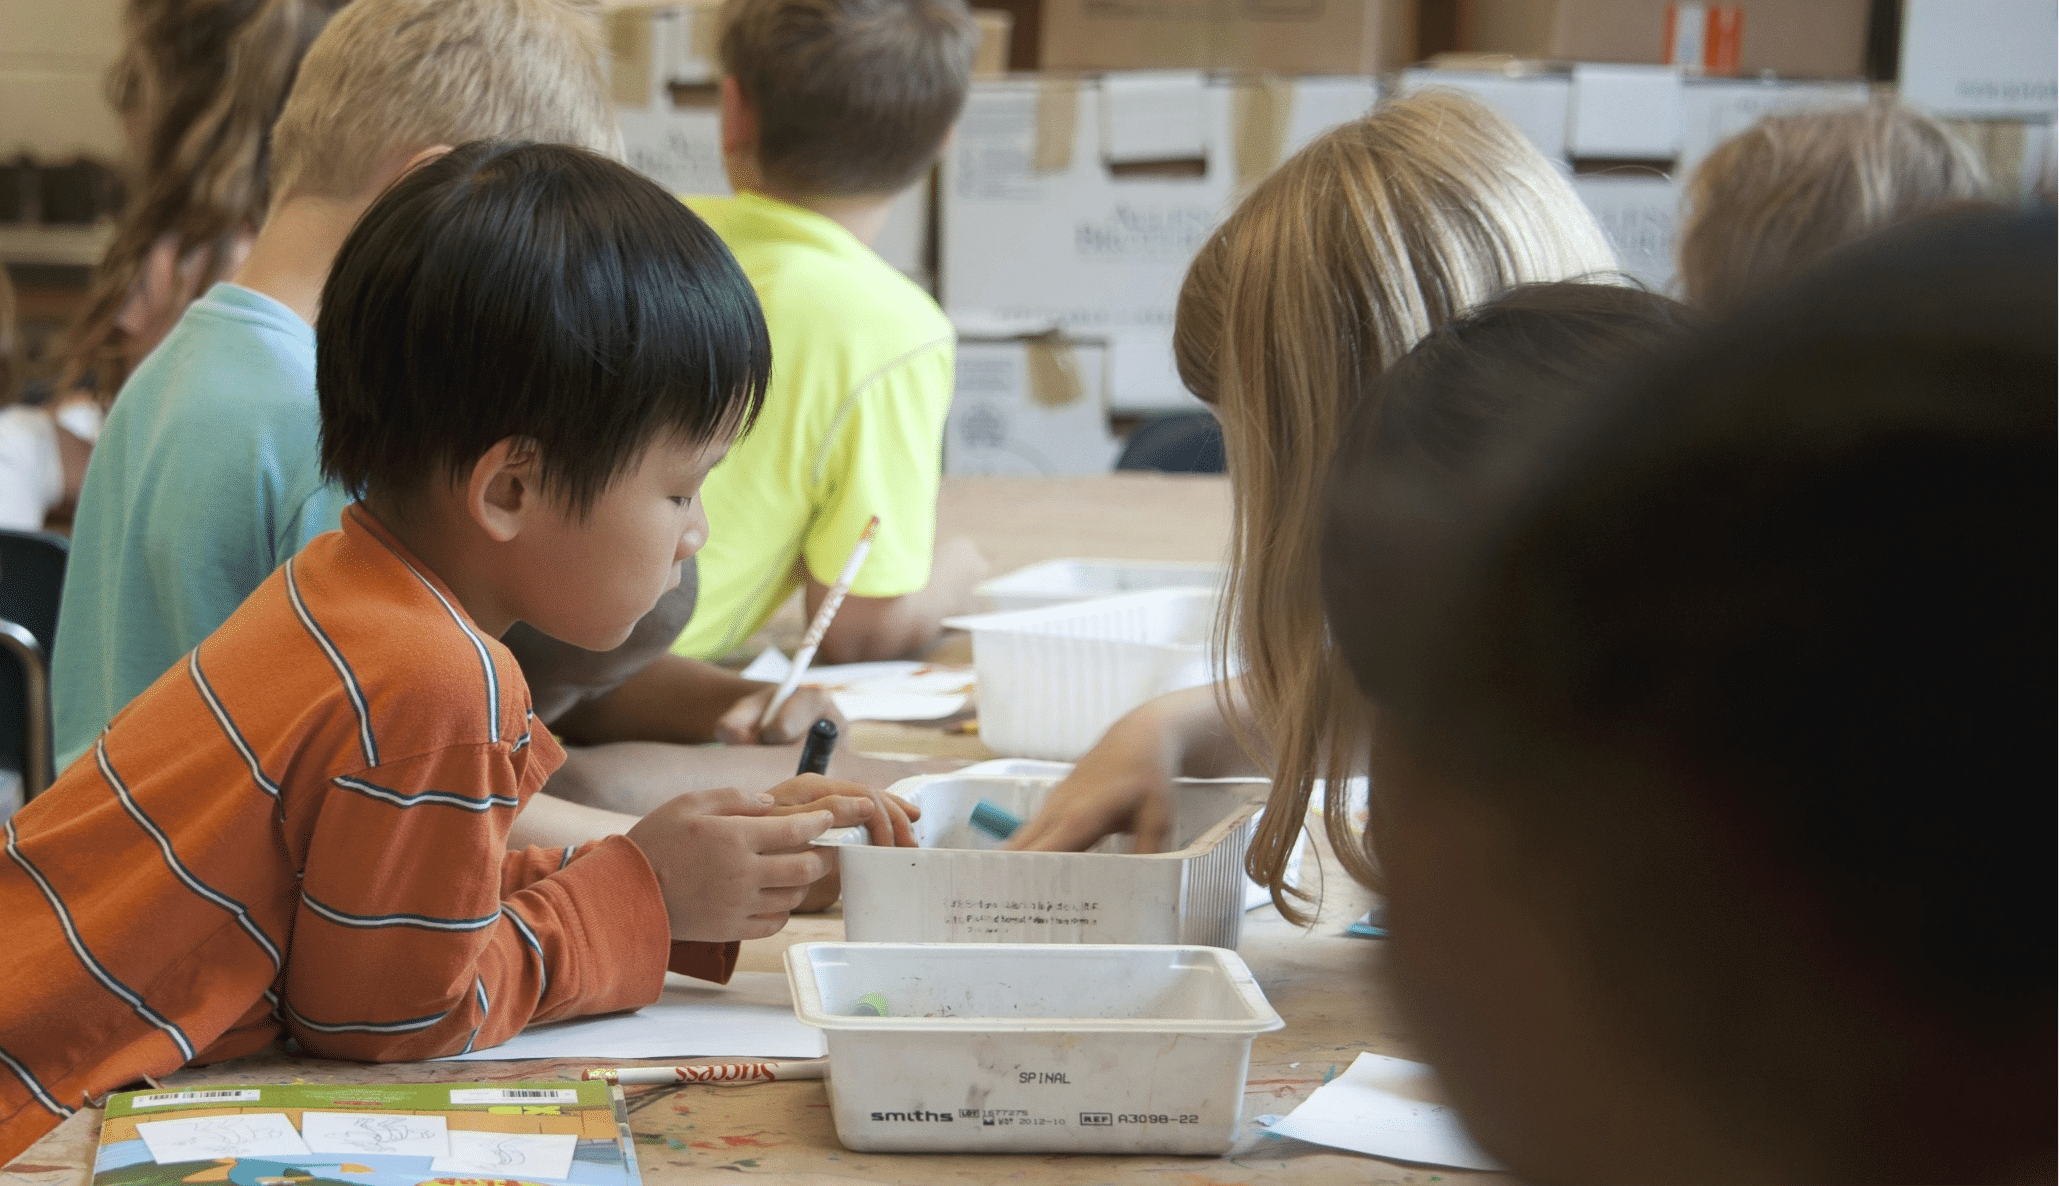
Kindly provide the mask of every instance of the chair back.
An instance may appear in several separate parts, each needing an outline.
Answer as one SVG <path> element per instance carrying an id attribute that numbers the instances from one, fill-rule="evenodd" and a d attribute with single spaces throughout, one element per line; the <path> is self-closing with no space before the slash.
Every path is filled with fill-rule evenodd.
<path id="1" fill-rule="evenodd" d="M 48 681 L 68 550 L 68 539 L 51 533 L 0 529 L 0 764 L 21 772 L 25 797 L 32 798 L 54 779 Z"/>
<path id="2" fill-rule="evenodd" d="M 1117 471 L 1155 471 L 1176 473 L 1222 474 L 1227 467 L 1221 427 L 1214 415 L 1205 411 L 1169 415 L 1149 420 L 1136 427 L 1116 463 Z"/>

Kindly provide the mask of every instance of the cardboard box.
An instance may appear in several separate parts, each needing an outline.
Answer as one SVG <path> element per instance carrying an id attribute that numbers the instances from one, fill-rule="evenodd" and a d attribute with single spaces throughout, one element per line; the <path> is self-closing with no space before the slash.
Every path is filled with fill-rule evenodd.
<path id="1" fill-rule="evenodd" d="M 1715 146 L 1767 115 L 1868 102 L 1871 87 L 1866 82 L 1762 79 L 1727 79 L 1684 76 L 1676 98 L 1668 95 L 1667 104 L 1677 106 L 1678 129 L 1675 173 L 1687 177 Z M 1565 160 L 1573 155 L 1569 135 L 1573 118 L 1573 76 L 1565 73 L 1508 73 L 1418 67 L 1402 73 L 1398 82 L 1404 93 L 1429 86 L 1446 86 L 1473 94 L 1513 122 L 1548 158 Z M 1582 151 L 1585 158 L 1602 154 Z M 1594 106 L 1595 93 L 1586 96 Z M 1663 153 L 1649 159 L 1667 159 Z"/>
<path id="2" fill-rule="evenodd" d="M 0 4 L 0 152 L 11 158 L 22 152 L 47 164 L 65 161 L 82 154 L 112 162 L 122 160 L 127 151 L 121 122 L 105 98 L 107 69 L 123 50 L 125 6 L 106 2 L 81 4 L 63 0 L 7 0 Z"/>
<path id="3" fill-rule="evenodd" d="M 1221 69 L 1311 74 L 1372 72 L 1404 66 L 1416 58 L 1415 5 L 1409 0 L 1044 0 L 1041 17 L 1040 67 L 1046 70 Z"/>
<path id="4" fill-rule="evenodd" d="M 1903 101 L 1941 115 L 1980 118 L 2012 118 L 2051 121 L 2059 98 L 2059 65 L 2055 65 L 2054 43 L 2059 41 L 2059 7 L 2050 0 L 1907 0 L 1903 15 L 1899 89 Z"/>
<path id="5" fill-rule="evenodd" d="M 717 14 L 720 0 L 692 0 L 686 3 L 618 7 L 605 13 L 605 30 L 610 52 L 614 98 L 618 105 L 634 107 L 663 106 L 671 85 L 706 86 L 719 81 Z"/>
<path id="6" fill-rule="evenodd" d="M 1567 139 L 1571 110 L 1572 80 L 1565 74 L 1515 74 L 1423 68 L 1403 72 L 1399 88 L 1405 93 L 1436 85 L 1467 91 L 1510 120 L 1548 158 L 1561 161 L 1567 157 Z"/>
<path id="7" fill-rule="evenodd" d="M 1677 67 L 1589 63 L 1580 63 L 1573 68 L 1567 152 L 1576 159 L 1599 159 L 1671 161 L 1678 153 L 1681 130 L 1680 110 L 1683 73 Z"/>
<path id="8" fill-rule="evenodd" d="M 618 107 L 617 113 L 623 133 L 626 163 L 678 195 L 725 195 L 732 192 L 723 166 L 718 111 L 711 105 L 674 106 L 666 97 L 658 107 Z M 933 182 L 927 177 L 898 197 L 873 248 L 895 268 L 928 286 L 931 280 L 928 247 Z"/>
<path id="9" fill-rule="evenodd" d="M 1005 74 L 1008 70 L 1014 17 L 1006 10 L 980 8 L 972 11 L 980 30 L 980 38 L 972 68 L 974 77 L 990 77 Z"/>
<path id="10" fill-rule="evenodd" d="M 720 142 L 718 110 L 711 106 L 673 107 L 667 99 L 663 106 L 647 108 L 623 107 L 616 109 L 624 138 L 625 162 L 677 195 L 732 193 L 724 168 Z"/>
<path id="11" fill-rule="evenodd" d="M 1167 329 L 1116 331 L 1107 336 L 1108 399 L 1110 410 L 1117 414 L 1201 411 L 1205 406 L 1187 389 L 1178 375 L 1171 331 Z"/>
<path id="12" fill-rule="evenodd" d="M 617 104 L 636 107 L 652 106 L 671 86 L 710 87 L 719 82 L 720 0 L 684 0 L 667 4 L 634 4 L 611 8 L 603 15 L 610 52 L 613 90 Z M 1013 19 L 1008 11 L 979 9 L 973 13 L 981 34 L 972 70 L 976 76 L 997 75 L 1006 72 Z"/>
<path id="13" fill-rule="evenodd" d="M 1670 293 L 1676 272 L 1676 243 L 1680 218 L 1680 186 L 1670 177 L 1642 170 L 1576 176 L 1572 186 L 1589 208 L 1617 253 L 1619 268 L 1655 292 Z"/>
<path id="14" fill-rule="evenodd" d="M 1121 448 L 1110 432 L 1106 404 L 1106 350 L 1101 345 L 1053 336 L 992 341 L 961 340 L 957 345 L 955 390 L 945 427 L 943 471 L 947 474 L 1059 475 L 1107 473 Z"/>
<path id="15" fill-rule="evenodd" d="M 1686 179 L 1716 146 L 1766 116 L 1822 108 L 1833 108 L 1868 102 L 1870 89 L 1864 82 L 1833 82 L 1712 79 L 1688 79 L 1682 89 L 1680 102 L 1681 120 L 1676 175 Z"/>
<path id="16" fill-rule="evenodd" d="M 1241 191 L 1321 131 L 1370 110 L 1376 91 L 1369 78 L 1209 80 L 1191 74 L 1091 81 L 1068 77 L 977 82 L 943 163 L 939 181 L 939 285 L 943 306 L 963 334 L 991 337 L 1058 330 L 1100 338 L 1118 330 L 1169 329 L 1180 284 L 1192 257 Z"/>
<path id="17" fill-rule="evenodd" d="M 1008 42 L 1002 50 L 1006 70 L 1013 72 L 1032 72 L 1040 68 L 1042 14 L 1043 0 L 977 0 L 976 14 L 980 11 L 1005 12 L 1010 19 Z"/>
<path id="18" fill-rule="evenodd" d="M 1691 3 L 1662 0 L 1462 0 L 1457 19 L 1461 50 L 1510 54 L 1520 58 L 1675 65 L 1707 75 L 1756 75 L 1767 71 L 1791 77 L 1852 78 L 1864 76 L 1871 0 L 1743 0 L 1737 3 Z"/>

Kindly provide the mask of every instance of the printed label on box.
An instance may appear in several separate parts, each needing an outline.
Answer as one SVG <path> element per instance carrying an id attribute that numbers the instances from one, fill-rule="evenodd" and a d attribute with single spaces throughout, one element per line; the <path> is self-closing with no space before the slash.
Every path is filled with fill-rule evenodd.
<path id="1" fill-rule="evenodd" d="M 996 337 L 1054 329 L 1095 334 L 1171 325 L 1185 268 L 1248 182 L 1233 146 L 1264 142 L 1274 155 L 1289 153 L 1328 127 L 1363 113 L 1373 102 L 1373 85 L 1366 79 L 1296 79 L 1269 104 L 1238 103 L 1239 84 L 1216 79 L 1202 85 L 1190 74 L 1117 76 L 1106 84 L 1057 78 L 975 83 L 944 163 L 939 278 L 943 306 L 962 333 Z M 1188 161 L 1202 156 L 1198 169 L 1110 163 L 1176 157 Z M 1164 100 L 1177 93 L 1180 120 L 1162 119 Z M 1128 116 L 1106 114 L 1112 101 L 1135 109 Z M 1262 123 L 1270 135 L 1237 135 Z"/>
<path id="2" fill-rule="evenodd" d="M 1097 345 L 1020 340 L 1008 342 L 960 342 L 953 401 L 947 416 L 944 468 L 950 474 L 1079 474 L 1108 472 L 1119 447 L 1109 432 L 1104 397 L 1105 350 Z"/>
<path id="3" fill-rule="evenodd" d="M 1654 291 L 1668 292 L 1675 276 L 1675 243 L 1679 220 L 1679 188 L 1669 177 L 1632 175 L 1585 175 L 1574 178 L 1574 187 L 1606 235 L 1616 253 L 1620 269 Z"/>
<path id="4" fill-rule="evenodd" d="M 1735 4 L 1678 3 L 1669 6 L 1667 14 L 1666 49 L 1661 61 L 1714 75 L 1726 76 L 1736 74 L 1739 68 L 1744 18 L 1743 6 Z"/>

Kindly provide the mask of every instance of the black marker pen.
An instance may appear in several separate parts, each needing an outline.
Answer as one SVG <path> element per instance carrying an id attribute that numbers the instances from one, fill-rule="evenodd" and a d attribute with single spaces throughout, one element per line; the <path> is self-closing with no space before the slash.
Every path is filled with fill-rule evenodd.
<path id="1" fill-rule="evenodd" d="M 820 718 L 812 726 L 805 741 L 796 775 L 815 774 L 825 774 L 838 738 L 838 730 L 834 721 L 828 718 Z"/>

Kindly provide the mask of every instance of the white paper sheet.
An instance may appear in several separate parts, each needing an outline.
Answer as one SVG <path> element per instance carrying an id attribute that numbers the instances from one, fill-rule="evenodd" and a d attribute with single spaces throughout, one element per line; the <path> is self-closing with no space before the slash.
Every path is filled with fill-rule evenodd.
<path id="1" fill-rule="evenodd" d="M 802 684 L 827 689 L 840 712 L 849 720 L 932 720 L 952 715 L 963 708 L 976 679 L 971 668 L 939 666 L 912 661 L 887 661 L 810 667 Z M 791 668 L 791 660 L 775 648 L 768 648 L 740 673 L 746 678 L 771 682 L 782 680 Z"/>
<path id="2" fill-rule="evenodd" d="M 1440 1101 L 1433 1069 L 1425 1064 L 1361 1052 L 1346 1073 L 1319 1088 L 1288 1117 L 1270 1127 L 1273 1133 L 1315 1143 L 1396 1160 L 1482 1170 L 1499 1170 L 1503 1168 L 1471 1140 L 1455 1111 Z"/>
<path id="3" fill-rule="evenodd" d="M 135 1127 L 157 1164 L 213 1160 L 226 1157 L 266 1157 L 306 1158 L 310 1151 L 285 1114 L 281 1112 L 232 1114 L 158 1121 L 139 1121 Z"/>
<path id="4" fill-rule="evenodd" d="M 666 989 L 658 1002 L 637 1012 L 532 1026 L 500 1046 L 448 1058 L 444 1061 L 467 1061 L 560 1058 L 676 1058 L 710 1056 L 744 1058 L 816 1058 L 826 1053 L 820 1033 L 794 1019 L 786 977 L 777 973 L 737 973 L 726 987 L 668 973 Z"/>
<path id="5" fill-rule="evenodd" d="M 301 1134 L 310 1152 L 318 1154 L 386 1154 L 410 1156 L 444 1157 L 449 1152 L 445 1116 L 396 1113 L 376 1113 L 370 1114 L 305 1111 L 301 1118 Z"/>
<path id="6" fill-rule="evenodd" d="M 444 1174 L 489 1176 L 498 1179 L 564 1179 L 569 1176 L 578 1138 L 577 1134 L 524 1134 L 454 1130 L 449 1132 L 450 1154 L 431 1160 L 431 1171 Z"/>

